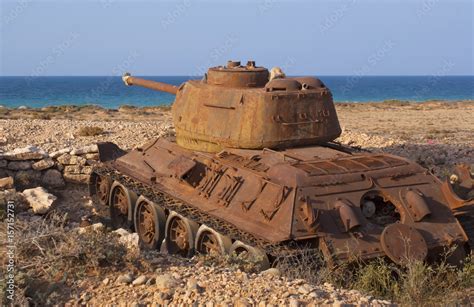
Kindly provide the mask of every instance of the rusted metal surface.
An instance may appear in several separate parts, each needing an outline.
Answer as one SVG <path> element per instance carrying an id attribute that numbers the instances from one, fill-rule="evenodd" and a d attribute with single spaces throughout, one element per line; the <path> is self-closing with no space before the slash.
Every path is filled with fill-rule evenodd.
<path id="1" fill-rule="evenodd" d="M 133 77 L 129 74 L 125 73 L 122 78 L 125 84 L 128 86 L 136 85 L 154 90 L 159 91 L 167 92 L 171 94 L 176 95 L 178 88 L 177 86 L 172 85 L 160 82 L 142 79 L 141 78 Z"/>
<path id="2" fill-rule="evenodd" d="M 226 86 L 190 80 L 181 86 L 173 107 L 178 143 L 160 138 L 126 154 L 111 143 L 98 145 L 102 166 L 96 169 L 96 174 L 119 183 L 138 196 L 146 198 L 167 215 L 165 242 L 170 249 L 183 255 L 190 255 L 195 244 L 197 250 L 226 252 L 231 244 L 250 244 L 255 255 L 267 254 L 276 257 L 292 244 L 320 250 L 329 259 L 338 261 L 359 258 L 387 257 L 398 264 L 410 259 L 425 260 L 435 259 L 447 248 L 457 245 L 463 249 L 469 238 L 452 211 L 472 207 L 469 200 L 456 195 L 449 183 L 443 183 L 421 166 L 406 159 L 388 154 L 363 153 L 329 142 L 339 135 L 340 129 L 330 92 L 319 79 L 303 77 L 274 79 L 258 87 Z M 151 208 L 140 210 L 135 227 L 148 242 L 158 241 L 152 231 L 157 228 L 150 216 Z M 233 62 L 221 69 L 230 74 L 236 69 L 245 74 L 264 71 L 251 62 L 245 67 Z M 472 188 L 472 179 L 461 169 L 457 175 L 464 188 Z M 111 205 L 127 210 L 126 198 L 122 197 Z M 210 227 L 213 232 L 202 231 Z M 106 191 L 98 185 L 98 191 Z"/>

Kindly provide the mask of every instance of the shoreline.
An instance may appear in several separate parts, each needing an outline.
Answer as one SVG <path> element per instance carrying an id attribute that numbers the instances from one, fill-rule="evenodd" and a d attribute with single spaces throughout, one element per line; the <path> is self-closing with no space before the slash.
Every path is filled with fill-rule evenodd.
<path id="1" fill-rule="evenodd" d="M 6 113 L 11 111 L 15 112 L 16 111 L 45 112 L 66 111 L 66 112 L 76 110 L 98 110 L 114 112 L 119 111 L 122 109 L 130 109 L 147 111 L 154 110 L 168 111 L 171 109 L 172 103 L 168 104 L 147 106 L 138 106 L 127 104 L 123 104 L 116 108 L 109 108 L 96 104 L 72 104 L 52 105 L 40 107 L 32 107 L 23 105 L 18 107 L 8 107 L 0 103 L 0 117 Z M 353 106 L 360 105 L 384 107 L 397 106 L 397 107 L 406 106 L 435 105 L 446 106 L 455 105 L 474 104 L 474 99 L 457 99 L 453 100 L 433 99 L 419 101 L 395 99 L 387 99 L 389 100 L 375 101 L 334 101 L 335 106 Z"/>

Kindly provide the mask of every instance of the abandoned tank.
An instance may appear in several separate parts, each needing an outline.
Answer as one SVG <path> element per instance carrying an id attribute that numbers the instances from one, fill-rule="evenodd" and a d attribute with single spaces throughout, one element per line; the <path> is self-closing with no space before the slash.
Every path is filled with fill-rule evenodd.
<path id="1" fill-rule="evenodd" d="M 457 260 L 463 257 L 468 246 L 468 236 L 455 215 L 466 216 L 464 208 L 472 208 L 472 199 L 463 199 L 454 192 L 449 182 L 442 182 L 423 167 L 404 158 L 388 154 L 364 152 L 334 142 L 341 132 L 331 92 L 320 79 L 309 77 L 289 78 L 277 67 L 270 71 L 250 61 L 245 65 L 230 60 L 227 65 L 210 68 L 202 80 L 190 80 L 178 86 L 138 78 L 125 74 L 123 79 L 127 86 L 136 85 L 177 95 L 171 109 L 177 136 L 158 138 L 139 148 L 127 152 L 110 143 L 99 143 L 100 165 L 95 169 L 91 182 L 91 192 L 101 204 L 109 206 L 113 227 L 127 227 L 136 231 L 144 247 L 190 256 L 194 253 L 244 253 L 265 268 L 281 257 L 289 257 L 304 249 L 322 253 L 329 262 L 386 257 L 397 263 L 412 260 L 436 260 L 446 248 L 454 248 Z M 469 173 L 463 179 L 465 185 L 473 184 Z"/>

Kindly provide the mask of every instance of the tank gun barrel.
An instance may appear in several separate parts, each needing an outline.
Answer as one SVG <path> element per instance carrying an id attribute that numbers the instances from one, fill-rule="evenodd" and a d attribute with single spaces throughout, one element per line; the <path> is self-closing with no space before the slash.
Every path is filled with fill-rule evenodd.
<path id="1" fill-rule="evenodd" d="M 129 73 L 125 73 L 122 77 L 123 82 L 128 86 L 136 85 L 158 91 L 166 92 L 171 94 L 176 95 L 177 92 L 179 87 L 169 84 L 155 81 L 143 79 L 142 78 L 132 77 Z"/>

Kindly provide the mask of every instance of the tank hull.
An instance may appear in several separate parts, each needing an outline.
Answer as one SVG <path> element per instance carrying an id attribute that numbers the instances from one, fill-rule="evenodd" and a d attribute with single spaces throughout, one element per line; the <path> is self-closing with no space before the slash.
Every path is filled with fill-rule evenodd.
<path id="1" fill-rule="evenodd" d="M 405 159 L 387 154 L 357 153 L 347 148 L 332 144 L 277 150 L 225 149 L 216 154 L 185 149 L 173 142 L 160 138 L 139 149 L 127 153 L 110 144 L 100 144 L 99 149 L 102 165 L 96 169 L 95 174 L 119 182 L 137 195 L 141 195 L 160 205 L 168 212 L 176 212 L 200 225 L 205 224 L 234 241 L 240 241 L 257 246 L 275 258 L 288 251 L 290 246 L 304 246 L 321 250 L 328 259 L 340 261 L 355 258 L 369 259 L 375 257 L 386 256 L 400 264 L 405 258 L 434 259 L 445 249 L 454 245 L 464 246 L 468 240 L 465 232 L 453 214 L 448 200 L 441 187 L 442 183 L 422 167 Z"/>

